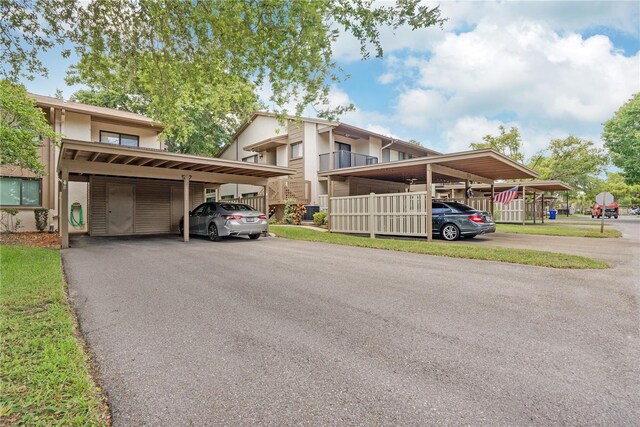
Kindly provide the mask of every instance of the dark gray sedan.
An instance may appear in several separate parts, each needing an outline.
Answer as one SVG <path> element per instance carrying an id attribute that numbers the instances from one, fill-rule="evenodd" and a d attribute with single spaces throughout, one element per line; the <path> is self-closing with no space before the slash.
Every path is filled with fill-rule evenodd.
<path id="1" fill-rule="evenodd" d="M 252 239 L 258 239 L 262 233 L 267 231 L 268 221 L 266 215 L 244 204 L 224 202 L 208 202 L 200 205 L 189 213 L 189 233 L 208 236 L 211 240 L 216 241 L 225 236 L 236 236 L 245 235 Z M 184 222 L 182 217 L 179 224 L 182 235 L 184 228 Z"/>
<path id="2" fill-rule="evenodd" d="M 490 213 L 477 210 L 464 204 L 456 202 L 433 202 L 432 207 L 433 211 L 432 216 L 433 234 L 441 236 L 444 239 L 450 241 L 459 239 L 462 236 L 468 238 L 472 238 L 480 234 L 495 233 L 495 223 Z"/>

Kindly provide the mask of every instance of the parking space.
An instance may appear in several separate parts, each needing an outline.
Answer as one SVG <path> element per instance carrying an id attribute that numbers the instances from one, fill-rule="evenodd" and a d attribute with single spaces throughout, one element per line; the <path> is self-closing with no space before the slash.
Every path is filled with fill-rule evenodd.
<path id="1" fill-rule="evenodd" d="M 423 425 L 428 424 L 640 424 L 640 384 L 636 257 L 605 271 L 567 271 L 267 238 L 254 241 L 236 238 L 214 243 L 199 237 L 184 245 L 177 236 L 136 238 L 78 238 L 63 254 L 65 270 L 83 333 L 96 357 L 112 409 L 114 425 L 381 424 Z"/>

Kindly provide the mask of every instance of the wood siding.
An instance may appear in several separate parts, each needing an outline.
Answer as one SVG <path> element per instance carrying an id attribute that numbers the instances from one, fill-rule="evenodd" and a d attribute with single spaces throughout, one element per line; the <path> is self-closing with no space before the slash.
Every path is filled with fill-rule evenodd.
<path id="1" fill-rule="evenodd" d="M 89 194 L 89 222 L 90 226 L 89 233 L 93 236 L 104 236 L 111 235 L 107 229 L 107 208 L 108 202 L 107 183 L 129 183 L 133 184 L 134 211 L 133 234 L 165 234 L 177 229 L 177 224 L 172 224 L 172 208 L 171 194 L 172 188 L 182 189 L 183 182 L 177 181 L 168 181 L 103 177 L 94 176 L 90 178 Z M 190 210 L 204 201 L 204 185 L 199 183 L 190 184 Z"/>

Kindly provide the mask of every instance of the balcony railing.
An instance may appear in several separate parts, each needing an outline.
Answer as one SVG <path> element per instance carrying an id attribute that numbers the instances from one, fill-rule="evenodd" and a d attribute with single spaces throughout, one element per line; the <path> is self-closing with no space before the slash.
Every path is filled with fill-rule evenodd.
<path id="1" fill-rule="evenodd" d="M 370 165 L 378 163 L 378 158 L 373 156 L 341 150 L 334 152 L 334 169 L 346 168 L 351 167 Z M 330 157 L 331 153 L 326 153 L 319 156 L 319 171 L 329 170 L 331 166 L 330 163 Z"/>

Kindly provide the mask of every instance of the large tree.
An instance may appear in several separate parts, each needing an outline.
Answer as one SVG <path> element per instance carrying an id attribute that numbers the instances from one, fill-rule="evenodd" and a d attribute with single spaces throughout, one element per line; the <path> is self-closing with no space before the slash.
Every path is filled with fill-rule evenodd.
<path id="1" fill-rule="evenodd" d="M 627 184 L 640 184 L 640 92 L 637 93 L 616 112 L 613 118 L 605 123 L 602 137 L 611 155 L 612 161 L 614 165 L 622 169 L 622 174 Z"/>
<path id="2" fill-rule="evenodd" d="M 519 162 L 524 162 L 524 155 L 522 152 L 522 141 L 517 127 L 513 127 L 507 132 L 504 126 L 500 124 L 499 128 L 500 134 L 496 136 L 488 134 L 483 137 L 483 143 L 471 143 L 470 146 L 474 150 L 490 148 L 494 149 Z"/>
<path id="3" fill-rule="evenodd" d="M 27 92 L 24 86 L 4 79 L 0 83 L 0 164 L 21 167 L 32 171 L 38 175 L 44 172 L 43 166 L 39 161 L 39 155 L 38 151 L 42 138 L 50 138 L 57 143 L 57 136 L 49 125 L 42 110 L 35 106 L 35 102 L 27 96 Z"/>
<path id="4" fill-rule="evenodd" d="M 313 104 L 329 119 L 350 106 L 328 109 L 329 85 L 345 77 L 332 59 L 332 47 L 343 33 L 351 33 L 360 43 L 362 56 L 365 60 L 372 50 L 378 58 L 383 55 L 378 33 L 382 27 L 396 28 L 406 25 L 414 29 L 443 24 L 439 8 L 421 5 L 419 0 L 400 0 L 392 4 L 379 4 L 371 0 L 338 0 L 290 1 L 256 0 L 235 1 L 221 0 L 198 0 L 191 2 L 168 0 L 94 0 L 82 5 L 76 0 L 0 0 L 1 8 L 11 10 L 12 21 L 0 23 L 1 32 L 12 36 L 0 39 L 6 51 L 20 52 L 7 73 L 13 76 L 21 75 L 22 71 L 43 72 L 44 66 L 29 59 L 65 39 L 74 45 L 79 60 L 70 73 L 69 82 L 83 84 L 92 90 L 139 96 L 145 103 L 148 115 L 167 126 L 167 132 L 176 135 L 176 145 L 185 147 L 197 127 L 187 123 L 194 115 L 211 120 L 221 129 L 227 129 L 255 108 L 258 90 L 267 93 L 277 112 L 300 114 L 307 105 Z M 34 42 L 29 33 L 39 33 L 42 37 Z"/>
<path id="5" fill-rule="evenodd" d="M 603 149 L 597 148 L 592 141 L 586 140 L 573 136 L 562 139 L 553 139 L 546 149 L 534 155 L 527 165 L 540 174 L 539 178 L 545 180 L 560 180 L 570 184 L 577 190 L 587 193 L 597 182 L 597 177 L 604 169 L 608 162 L 608 157 Z"/>

